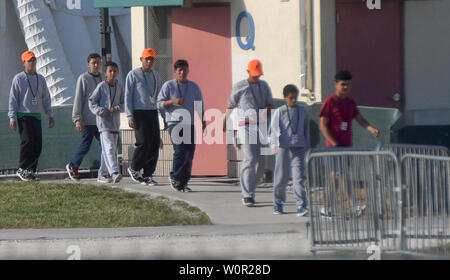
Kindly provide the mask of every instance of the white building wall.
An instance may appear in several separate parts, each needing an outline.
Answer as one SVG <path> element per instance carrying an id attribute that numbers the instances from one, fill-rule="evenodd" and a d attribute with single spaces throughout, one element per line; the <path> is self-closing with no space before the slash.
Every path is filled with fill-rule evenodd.
<path id="1" fill-rule="evenodd" d="M 410 1 L 412 2 L 405 2 L 405 93 L 405 110 L 440 109 L 450 109 L 450 19 L 450 1 Z"/>

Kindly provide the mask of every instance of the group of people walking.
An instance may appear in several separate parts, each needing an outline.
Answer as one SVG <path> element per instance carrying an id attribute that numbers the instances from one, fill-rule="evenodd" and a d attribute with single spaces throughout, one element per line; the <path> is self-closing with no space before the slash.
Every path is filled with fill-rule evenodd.
<path id="1" fill-rule="evenodd" d="M 102 183 L 118 183 L 122 179 L 117 158 L 117 151 L 120 126 L 120 113 L 124 112 L 128 120 L 128 126 L 135 131 L 136 142 L 131 164 L 127 171 L 133 181 L 140 184 L 151 186 L 158 184 L 153 178 L 158 160 L 160 141 L 159 111 L 170 134 L 174 150 L 172 170 L 168 178 L 170 186 L 176 191 L 185 192 L 192 191 L 188 184 L 191 178 L 195 146 L 195 111 L 199 115 L 203 132 L 205 128 L 203 98 L 200 88 L 196 83 L 188 79 L 189 65 L 186 60 L 177 60 L 174 64 L 174 79 L 162 83 L 160 76 L 153 68 L 157 56 L 154 49 L 146 48 L 140 57 L 141 67 L 134 69 L 127 74 L 124 87 L 116 80 L 120 70 L 115 62 L 106 62 L 104 74 L 100 72 L 102 61 L 98 54 L 90 54 L 87 59 L 88 72 L 81 74 L 77 81 L 72 117 L 76 130 L 82 134 L 81 143 L 66 168 L 70 178 L 76 181 L 80 179 L 78 170 L 84 157 L 88 152 L 94 138 L 101 143 L 101 161 L 97 180 Z M 298 217 L 308 214 L 306 194 L 304 183 L 304 167 L 305 153 L 310 146 L 309 121 L 306 109 L 297 103 L 299 91 L 294 84 L 284 86 L 283 95 L 286 104 L 275 110 L 271 116 L 274 101 L 269 84 L 259 78 L 263 75 L 262 63 L 258 60 L 251 60 L 247 66 L 248 78 L 234 84 L 228 103 L 228 109 L 223 120 L 223 130 L 227 130 L 227 122 L 231 109 L 238 108 L 238 129 L 244 155 L 240 176 L 242 204 L 249 207 L 255 205 L 255 191 L 263 172 L 262 142 L 260 128 L 267 125 L 267 120 L 271 119 L 269 130 L 269 142 L 276 159 L 274 173 L 274 214 L 282 214 L 288 180 L 292 179 Z M 33 52 L 27 51 L 22 54 L 23 71 L 14 77 L 10 91 L 9 108 L 10 127 L 14 130 L 18 127 L 21 143 L 17 176 L 24 181 L 37 180 L 36 170 L 42 147 L 41 107 L 49 117 L 50 128 L 55 125 L 49 92 L 44 77 L 36 72 L 36 58 Z M 326 146 L 351 146 L 351 122 L 353 118 L 378 138 L 378 130 L 367 123 L 359 112 L 354 101 L 348 97 L 352 76 L 348 71 L 339 71 L 335 77 L 336 93 L 325 100 L 320 113 L 320 128 L 327 141 Z M 257 114 L 248 114 L 253 110 Z"/>

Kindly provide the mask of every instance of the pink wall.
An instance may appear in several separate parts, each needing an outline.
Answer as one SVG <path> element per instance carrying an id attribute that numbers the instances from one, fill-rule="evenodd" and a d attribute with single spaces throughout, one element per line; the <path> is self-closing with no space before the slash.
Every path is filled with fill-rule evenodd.
<path id="1" fill-rule="evenodd" d="M 231 62 L 231 42 L 230 7 L 202 7 L 200 8 L 173 8 L 172 13 L 173 60 L 186 59 L 189 64 L 190 71 L 188 79 L 196 82 L 201 88 L 205 104 L 205 110 L 212 108 L 220 109 L 224 114 L 227 102 L 230 95 L 232 83 Z M 225 144 L 208 145 L 204 143 L 197 144 L 192 175 L 227 175 L 227 153 Z"/>

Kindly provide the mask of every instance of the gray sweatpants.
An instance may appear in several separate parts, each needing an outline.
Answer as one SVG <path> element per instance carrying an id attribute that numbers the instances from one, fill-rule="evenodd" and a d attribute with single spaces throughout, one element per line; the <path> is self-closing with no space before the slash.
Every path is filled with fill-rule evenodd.
<path id="1" fill-rule="evenodd" d="M 100 133 L 101 146 L 102 150 L 101 157 L 101 162 L 98 174 L 100 176 L 112 175 L 114 173 L 118 173 L 119 171 L 117 155 L 117 150 L 118 134 L 114 134 L 107 131 L 105 131 Z"/>
<path id="2" fill-rule="evenodd" d="M 245 126 L 240 128 L 240 138 L 245 140 L 241 147 L 242 147 L 243 151 L 243 160 L 241 164 L 240 176 L 241 188 L 241 194 L 243 198 L 255 198 L 255 191 L 256 187 L 259 183 L 263 175 L 264 171 L 264 159 L 261 153 L 261 143 L 259 133 L 258 131 L 253 129 L 252 127 Z M 251 138 L 254 137 L 252 141 L 248 138 Z"/>
<path id="3" fill-rule="evenodd" d="M 274 204 L 284 204 L 286 200 L 286 186 L 288 182 L 290 173 L 292 174 L 293 188 L 294 195 L 297 207 L 305 207 L 306 209 L 307 203 L 306 192 L 304 184 L 305 179 L 304 172 L 304 163 L 306 148 L 300 147 L 293 147 L 287 148 L 279 147 L 276 156 L 276 160 L 274 174 Z"/>

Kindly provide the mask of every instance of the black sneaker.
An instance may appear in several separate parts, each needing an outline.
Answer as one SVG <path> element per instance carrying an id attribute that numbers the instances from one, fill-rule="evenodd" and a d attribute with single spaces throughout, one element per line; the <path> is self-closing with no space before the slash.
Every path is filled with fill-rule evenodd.
<path id="1" fill-rule="evenodd" d="M 131 178 L 134 182 L 142 184 L 146 184 L 143 177 L 142 176 L 139 171 L 135 171 L 128 167 L 127 171 Z"/>
<path id="2" fill-rule="evenodd" d="M 183 192 L 192 192 L 192 189 L 188 187 L 188 183 L 187 183 L 182 186 L 183 190 Z"/>
<path id="3" fill-rule="evenodd" d="M 169 176 L 169 182 L 172 189 L 176 191 L 181 192 L 183 191 L 183 187 L 181 186 L 180 182 L 173 179 Z"/>
<path id="4" fill-rule="evenodd" d="M 31 172 L 25 169 L 20 168 L 16 171 L 16 175 L 23 181 L 31 181 L 32 179 Z"/>
<path id="5" fill-rule="evenodd" d="M 145 185 L 150 186 L 154 186 L 158 184 L 152 177 L 145 177 L 143 178 Z"/>
<path id="6" fill-rule="evenodd" d="M 242 201 L 243 205 L 249 207 L 254 206 L 255 202 L 253 198 L 249 197 L 245 198 L 243 198 Z"/>
<path id="7" fill-rule="evenodd" d="M 39 181 L 39 179 L 36 173 L 34 172 L 30 172 L 30 179 L 33 181 Z"/>

